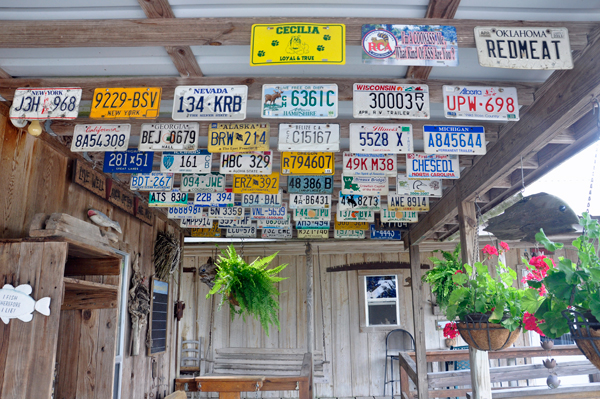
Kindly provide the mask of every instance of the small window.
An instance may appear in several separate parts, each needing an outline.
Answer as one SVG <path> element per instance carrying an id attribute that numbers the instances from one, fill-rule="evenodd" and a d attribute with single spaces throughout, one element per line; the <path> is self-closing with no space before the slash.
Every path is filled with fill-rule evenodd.
<path id="1" fill-rule="evenodd" d="M 364 276 L 366 293 L 365 297 L 366 301 L 366 326 L 399 325 L 399 314 L 397 284 L 397 275 L 388 275 L 386 276 Z"/>

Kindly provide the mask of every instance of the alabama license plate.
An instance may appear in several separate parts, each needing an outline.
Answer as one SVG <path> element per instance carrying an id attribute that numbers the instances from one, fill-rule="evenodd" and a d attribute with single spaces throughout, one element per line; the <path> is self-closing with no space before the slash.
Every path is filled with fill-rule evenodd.
<path id="1" fill-rule="evenodd" d="M 424 152 L 427 154 L 459 154 L 482 155 L 486 154 L 486 142 L 485 138 L 484 127 L 480 126 L 459 126 L 455 125 L 447 126 L 431 126 L 423 125 Z"/>
<path id="2" fill-rule="evenodd" d="M 406 154 L 406 162 L 407 178 L 422 178 L 445 179 L 460 179 L 460 172 L 459 157 L 456 155 L 419 154 L 417 152 L 412 154 Z"/>
<path id="3" fill-rule="evenodd" d="M 186 218 L 180 219 L 180 227 L 185 228 L 207 228 L 209 229 L 213 227 L 214 220 L 207 217 L 203 217 L 199 218 Z"/>
<path id="4" fill-rule="evenodd" d="M 140 191 L 170 191 L 173 189 L 174 175 L 171 173 L 152 172 L 147 174 L 131 174 L 130 189 Z"/>
<path id="5" fill-rule="evenodd" d="M 300 239 L 328 239 L 329 237 L 329 230 L 321 229 L 305 229 L 301 230 L 297 230 L 297 238 Z"/>
<path id="6" fill-rule="evenodd" d="M 356 83 L 353 86 L 353 117 L 359 118 L 402 119 L 430 119 L 429 90 L 427 85 L 372 84 Z"/>
<path id="7" fill-rule="evenodd" d="M 419 196 L 388 195 L 388 201 L 387 205 L 389 211 L 429 211 L 429 197 Z"/>
<path id="8" fill-rule="evenodd" d="M 261 117 L 266 118 L 304 119 L 337 118 L 338 114 L 338 88 L 337 84 L 316 85 L 304 84 L 292 85 L 264 84 L 262 90 L 262 102 Z"/>
<path id="9" fill-rule="evenodd" d="M 292 232 L 291 228 L 282 229 L 278 229 L 266 228 L 267 229 L 262 229 L 261 236 L 262 238 L 267 239 L 291 239 L 292 237 Z"/>
<path id="10" fill-rule="evenodd" d="M 208 217 L 212 219 L 240 219 L 244 217 L 244 208 L 237 206 L 232 206 L 230 207 L 212 207 L 208 208 Z"/>
<path id="11" fill-rule="evenodd" d="M 108 124 L 104 125 L 75 125 L 71 147 L 71 152 L 92 152 L 96 151 L 100 152 L 113 151 L 127 151 L 129 142 L 131 125 L 127 124 L 113 125 Z"/>
<path id="12" fill-rule="evenodd" d="M 350 153 L 390 154 L 413 153 L 413 142 L 412 125 L 382 124 L 361 124 L 351 123 L 349 128 L 350 146 Z"/>
<path id="13" fill-rule="evenodd" d="M 297 221 L 295 226 L 297 230 L 304 229 L 324 229 L 329 230 L 330 226 L 330 221 Z"/>
<path id="14" fill-rule="evenodd" d="M 347 176 L 342 173 L 342 188 L 341 192 L 344 194 L 355 194 L 378 195 L 383 195 L 389 193 L 389 184 L 387 176 Z"/>
<path id="15" fill-rule="evenodd" d="M 335 154 L 331 152 L 317 152 L 313 153 L 301 152 L 281 152 L 281 173 L 284 175 L 334 175 L 335 169 Z"/>
<path id="16" fill-rule="evenodd" d="M 364 230 L 341 230 L 335 229 L 334 232 L 334 238 L 337 239 L 364 239 L 366 235 Z"/>
<path id="17" fill-rule="evenodd" d="M 161 172 L 180 173 L 210 173 L 212 161 L 212 154 L 204 149 L 193 151 L 169 152 L 162 152 L 160 168 Z"/>
<path id="18" fill-rule="evenodd" d="M 369 230 L 369 224 L 368 222 L 360 221 L 361 222 L 353 221 L 342 221 L 338 219 L 337 214 L 335 215 L 334 228 L 334 229 L 341 230 L 362 230 L 364 231 Z"/>
<path id="19" fill-rule="evenodd" d="M 149 195 L 148 207 L 166 207 L 183 206 L 187 206 L 188 202 L 188 194 L 180 192 L 178 189 L 174 189 L 169 192 L 150 192 Z"/>
<path id="20" fill-rule="evenodd" d="M 207 217 L 205 210 L 203 207 L 195 205 L 190 202 L 187 206 L 183 207 L 172 207 L 168 208 L 168 218 L 173 219 L 181 219 L 186 218 L 197 219 Z"/>
<path id="21" fill-rule="evenodd" d="M 331 221 L 331 209 L 293 209 L 293 220 L 297 222 L 298 221 L 306 220 L 307 221 Z"/>
<path id="22" fill-rule="evenodd" d="M 296 193 L 300 194 L 305 193 L 314 193 L 333 194 L 333 176 L 288 176 L 288 193 Z"/>
<path id="23" fill-rule="evenodd" d="M 213 123 L 209 124 L 208 137 L 208 149 L 211 153 L 230 152 L 269 151 L 270 126 L 269 123 Z"/>
<path id="24" fill-rule="evenodd" d="M 337 205 L 338 209 L 345 210 L 372 210 L 377 211 L 380 207 L 380 195 L 370 195 L 344 194 L 341 192 L 339 192 L 339 199 Z"/>
<path id="25" fill-rule="evenodd" d="M 155 150 L 159 151 L 168 150 L 173 150 L 194 151 L 198 149 L 199 131 L 199 123 L 191 122 L 193 123 L 171 123 L 149 124 L 142 124 L 138 149 L 141 151 L 150 151 Z"/>
<path id="26" fill-rule="evenodd" d="M 263 152 L 233 153 L 221 153 L 220 160 L 220 173 L 225 174 L 272 174 L 272 151 L 265 151 Z"/>
<path id="27" fill-rule="evenodd" d="M 366 176 L 386 176 L 393 177 L 397 175 L 397 154 L 360 154 L 349 152 L 343 152 L 343 175 Z"/>
<path id="28" fill-rule="evenodd" d="M 230 190 L 225 192 L 217 193 L 196 193 L 194 199 L 194 204 L 204 207 L 233 207 L 235 198 L 234 194 Z"/>
<path id="29" fill-rule="evenodd" d="M 362 211 L 356 210 L 341 210 L 337 209 L 336 219 L 339 221 L 362 222 L 374 222 L 374 212 L 369 210 Z"/>
<path id="30" fill-rule="evenodd" d="M 138 88 L 95 88 L 90 114 L 90 118 L 95 119 L 118 119 L 141 118 L 145 119 L 156 118 L 159 116 L 162 87 L 140 87 Z"/>
<path id="31" fill-rule="evenodd" d="M 74 119 L 78 117 L 79 106 L 82 94 L 82 88 L 17 88 L 15 92 L 9 114 L 10 119 L 24 120 L 67 119 Z"/>
<path id="32" fill-rule="evenodd" d="M 256 226 L 250 226 L 252 227 L 231 228 L 227 228 L 226 231 L 226 237 L 229 238 L 256 238 L 257 230 Z"/>
<path id="33" fill-rule="evenodd" d="M 213 193 L 225 191 L 225 175 L 214 173 L 208 174 L 183 174 L 181 179 L 180 188 L 182 192 L 189 192 L 202 193 L 207 192 Z"/>
<path id="34" fill-rule="evenodd" d="M 247 92 L 249 88 L 245 85 L 237 85 L 231 86 L 224 85 L 220 86 L 179 86 L 175 88 L 172 115 L 172 119 L 177 121 L 194 120 L 242 120 L 246 118 Z"/>
<path id="35" fill-rule="evenodd" d="M 252 223 L 249 215 L 238 218 L 233 218 L 229 219 L 229 218 L 218 219 L 219 228 L 223 228 L 246 227 L 251 227 Z M 210 208 L 213 209 L 230 209 L 228 208 Z"/>
<path id="36" fill-rule="evenodd" d="M 390 211 L 387 204 L 382 204 L 381 208 L 380 213 L 381 222 L 386 223 L 414 223 L 418 222 L 418 211 Z"/>
<path id="37" fill-rule="evenodd" d="M 396 179 L 397 183 L 396 194 L 401 195 L 418 196 L 441 197 L 443 192 L 442 181 L 441 179 L 415 178 L 409 178 L 405 175 L 401 175 L 399 174 Z"/>
<path id="38" fill-rule="evenodd" d="M 291 227 L 290 219 L 290 215 L 286 213 L 286 217 L 283 219 L 262 219 L 257 221 L 257 226 L 261 229 L 290 229 Z"/>
<path id="39" fill-rule="evenodd" d="M 278 194 L 258 194 L 246 193 L 242 194 L 241 203 L 243 207 L 278 207 L 282 205 L 282 191 L 280 190 Z"/>
<path id="40" fill-rule="evenodd" d="M 513 87 L 495 87 L 473 86 L 449 86 L 443 85 L 443 93 L 444 111 L 446 118 L 450 118 L 480 120 L 492 120 L 515 121 L 519 121 L 519 111 L 517 89 Z"/>
<path id="41" fill-rule="evenodd" d="M 233 180 L 233 193 L 249 193 L 272 194 L 277 194 L 279 191 L 279 182 L 280 176 L 278 172 L 274 172 L 268 175 L 250 175 L 246 174 L 240 175 L 234 175 Z"/>
<path id="42" fill-rule="evenodd" d="M 370 224 L 370 239 L 387 240 L 402 240 L 402 232 L 398 230 L 377 230 L 374 224 Z"/>
<path id="43" fill-rule="evenodd" d="M 323 151 L 329 151 L 338 152 L 340 143 L 339 124 L 282 124 L 279 124 L 279 130 L 278 151 L 285 151 L 316 152 Z"/>
<path id="44" fill-rule="evenodd" d="M 290 209 L 301 209 L 299 208 L 313 209 L 330 208 L 331 204 L 331 195 L 327 194 L 289 194 L 289 205 Z"/>
<path id="45" fill-rule="evenodd" d="M 251 219 L 253 220 L 270 219 L 274 219 L 285 220 L 287 216 L 287 203 L 283 203 L 281 207 L 265 207 L 251 208 Z"/>

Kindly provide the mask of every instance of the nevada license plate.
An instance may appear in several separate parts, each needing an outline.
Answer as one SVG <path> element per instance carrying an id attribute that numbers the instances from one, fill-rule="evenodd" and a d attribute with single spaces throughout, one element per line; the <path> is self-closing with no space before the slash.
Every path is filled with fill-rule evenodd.
<path id="1" fill-rule="evenodd" d="M 218 193 L 196 193 L 194 199 L 194 204 L 204 207 L 234 207 L 234 201 L 235 195 L 230 191 L 226 192 Z"/>
<path id="2" fill-rule="evenodd" d="M 188 205 L 184 207 L 172 207 L 168 208 L 168 218 L 173 219 L 193 218 L 199 219 L 197 218 L 207 217 L 203 207 L 195 205 L 192 203 L 188 203 Z"/>
<path id="3" fill-rule="evenodd" d="M 194 151 L 198 149 L 199 129 L 199 123 L 172 123 L 150 124 L 142 124 L 138 148 L 140 151 L 165 150 L 175 150 Z"/>
<path id="4" fill-rule="evenodd" d="M 287 216 L 287 203 L 283 203 L 281 207 L 267 207 L 251 208 L 251 220 L 272 219 L 276 219 L 285 220 Z"/>
<path id="5" fill-rule="evenodd" d="M 187 206 L 188 202 L 188 194 L 180 192 L 178 189 L 174 189 L 169 192 L 150 192 L 148 206 L 151 207 L 162 207 L 183 206 Z"/>
<path id="6" fill-rule="evenodd" d="M 329 230 L 321 229 L 305 229 L 301 230 L 297 230 L 297 238 L 300 239 L 328 239 L 329 237 Z"/>
<path id="7" fill-rule="evenodd" d="M 364 231 L 369 230 L 369 226 L 368 222 L 345 221 L 342 221 L 338 219 L 337 214 L 335 215 L 334 228 L 334 229 L 341 230 L 362 230 Z"/>
<path id="8" fill-rule="evenodd" d="M 486 142 L 485 138 L 484 127 L 480 126 L 431 126 L 423 125 L 424 135 L 424 152 L 427 154 L 460 154 L 483 155 L 486 153 Z"/>
<path id="9" fill-rule="evenodd" d="M 441 197 L 443 192 L 442 181 L 441 179 L 415 178 L 409 178 L 405 175 L 398 175 L 396 179 L 397 183 L 396 194 L 400 195 L 415 196 L 420 196 Z"/>
<path id="10" fill-rule="evenodd" d="M 330 221 L 297 221 L 295 225 L 296 229 L 324 229 L 328 230 L 330 227 Z"/>
<path id="11" fill-rule="evenodd" d="M 366 176 L 388 176 L 393 177 L 397 175 L 397 154 L 358 154 L 350 152 L 343 152 L 343 175 Z"/>
<path id="12" fill-rule="evenodd" d="M 386 223 L 414 223 L 418 222 L 418 211 L 390 211 L 387 204 L 382 204 L 380 211 L 381 222 Z"/>
<path id="13" fill-rule="evenodd" d="M 334 232 L 334 238 L 337 239 L 364 239 L 366 235 L 364 230 L 339 230 L 335 229 Z"/>
<path id="14" fill-rule="evenodd" d="M 289 118 L 299 119 L 338 118 L 338 88 L 337 84 L 318 85 L 306 85 L 308 84 L 292 85 L 264 84 L 262 90 L 262 103 L 261 116 L 264 118 Z"/>
<path id="15" fill-rule="evenodd" d="M 284 175 L 334 175 L 335 169 L 335 154 L 326 152 L 305 153 L 301 152 L 281 152 L 281 173 Z"/>
<path id="16" fill-rule="evenodd" d="M 209 174 L 183 174 L 181 179 L 180 188 L 182 192 L 194 192 L 198 193 L 205 192 L 210 192 L 212 193 L 225 191 L 225 175 L 214 173 Z"/>
<path id="17" fill-rule="evenodd" d="M 402 240 L 402 232 L 398 230 L 377 230 L 373 224 L 370 225 L 370 239 L 389 240 Z"/>
<path id="18" fill-rule="evenodd" d="M 220 173 L 225 174 L 272 174 L 272 151 L 265 151 L 263 152 L 237 153 L 221 153 L 220 162 Z"/>
<path id="19" fill-rule="evenodd" d="M 230 207 L 210 207 L 208 210 L 208 217 L 212 219 L 239 219 L 244 217 L 244 208 L 237 206 L 232 206 Z"/>
<path id="20" fill-rule="evenodd" d="M 138 88 L 95 88 L 90 114 L 90 118 L 95 119 L 118 119 L 141 118 L 147 119 L 159 117 L 162 87 L 140 87 Z"/>
<path id="21" fill-rule="evenodd" d="M 351 123 L 349 128 L 350 146 L 350 152 L 354 153 L 389 154 L 409 153 L 413 152 L 413 142 L 412 125 L 378 124 L 357 124 Z"/>
<path id="22" fill-rule="evenodd" d="M 388 195 L 388 210 L 393 211 L 429 211 L 429 197 L 419 196 Z"/>
<path id="23" fill-rule="evenodd" d="M 233 193 L 250 193 L 273 194 L 277 194 L 279 191 L 279 182 L 280 176 L 278 172 L 274 172 L 269 175 L 234 175 L 233 180 Z"/>
<path id="24" fill-rule="evenodd" d="M 426 178 L 449 179 L 460 179 L 460 172 L 459 157 L 455 155 L 419 154 L 415 153 L 413 154 L 406 154 L 406 162 L 407 178 Z"/>
<path id="25" fill-rule="evenodd" d="M 147 174 L 131 174 L 130 189 L 140 191 L 170 191 L 173 189 L 174 175 L 171 173 L 152 172 Z"/>
<path id="26" fill-rule="evenodd" d="M 472 86 L 449 86 L 443 85 L 443 93 L 444 111 L 446 118 L 470 119 L 475 120 L 494 120 L 519 121 L 519 111 L 517 89 L 513 87 L 494 87 Z"/>
<path id="27" fill-rule="evenodd" d="M 280 190 L 278 194 L 258 194 L 246 193 L 242 194 L 242 199 L 241 201 L 242 207 L 278 207 L 282 205 L 282 191 Z"/>
<path id="28" fill-rule="evenodd" d="M 331 195 L 325 194 L 290 194 L 289 199 L 290 209 L 298 209 L 302 208 L 309 209 L 313 209 L 330 208 L 331 204 Z"/>
<path id="29" fill-rule="evenodd" d="M 82 92 L 82 88 L 17 88 L 15 92 L 9 114 L 10 118 L 20 120 L 71 119 L 77 119 Z"/>
<path id="30" fill-rule="evenodd" d="M 374 212 L 369 210 L 362 211 L 356 210 L 343 210 L 337 209 L 336 219 L 339 221 L 362 222 L 374 222 Z"/>
<path id="31" fill-rule="evenodd" d="M 213 227 L 214 220 L 207 217 L 203 217 L 199 218 L 188 218 L 180 219 L 180 227 L 185 228 L 207 228 L 209 229 Z"/>
<path id="32" fill-rule="evenodd" d="M 251 227 L 252 223 L 249 215 L 240 218 L 222 219 L 218 219 L 219 228 L 224 228 L 245 227 Z M 231 209 L 229 208 L 209 208 L 212 209 Z"/>
<path id="33" fill-rule="evenodd" d="M 338 124 L 279 124 L 279 130 L 278 151 L 301 151 L 308 152 L 331 151 L 338 152 L 340 137 Z"/>
<path id="34" fill-rule="evenodd" d="M 257 230 L 256 226 L 251 226 L 253 227 L 231 228 L 227 228 L 226 231 L 226 237 L 229 238 L 255 238 L 256 236 Z"/>
<path id="35" fill-rule="evenodd" d="M 270 127 L 269 123 L 210 123 L 208 133 L 208 150 L 213 153 L 228 152 L 269 151 Z"/>
<path id="36" fill-rule="evenodd" d="M 387 194 L 389 190 L 388 176 L 347 176 L 342 173 L 342 188 L 341 192 L 344 194 L 356 194 L 379 195 Z"/>
<path id="37" fill-rule="evenodd" d="M 221 231 L 218 227 L 216 221 L 214 221 L 212 227 L 213 228 L 192 228 L 191 231 L 191 236 L 194 237 L 207 237 L 205 238 L 212 237 L 220 237 L 221 235 Z"/>
<path id="38" fill-rule="evenodd" d="M 282 229 L 278 229 L 266 228 L 267 229 L 262 229 L 261 237 L 267 239 L 291 239 L 292 237 L 292 232 L 291 228 Z"/>
<path id="39" fill-rule="evenodd" d="M 113 125 L 75 125 L 71 147 L 72 152 L 88 152 L 98 151 L 102 152 L 111 151 L 127 151 L 129 143 L 131 124 Z"/>
<path id="40" fill-rule="evenodd" d="M 172 119 L 177 121 L 192 120 L 242 120 L 246 118 L 246 107 L 248 95 L 247 94 L 248 88 L 246 85 L 224 86 L 179 86 L 175 88 L 172 115 Z"/>
<path id="41" fill-rule="evenodd" d="M 290 219 L 290 215 L 286 213 L 286 217 L 283 219 L 266 219 L 258 220 L 257 223 L 258 228 L 263 229 L 291 229 Z"/>
<path id="42" fill-rule="evenodd" d="M 333 194 L 333 177 L 329 176 L 288 176 L 288 193 L 316 193 Z"/>
<path id="43" fill-rule="evenodd" d="M 361 195 L 343 194 L 340 190 L 339 195 L 339 199 L 337 205 L 338 209 L 345 210 L 379 210 L 380 206 L 380 195 Z"/>
<path id="44" fill-rule="evenodd" d="M 429 89 L 427 85 L 369 84 L 358 83 L 353 84 L 353 116 L 356 118 L 378 118 L 401 119 L 430 119 L 430 114 Z"/>
<path id="45" fill-rule="evenodd" d="M 161 172 L 180 173 L 209 173 L 211 170 L 212 158 L 212 154 L 204 149 L 194 151 L 168 152 L 162 152 L 160 168 Z"/>
<path id="46" fill-rule="evenodd" d="M 331 221 L 331 213 L 330 209 L 293 209 L 293 220 L 297 222 L 298 221 L 306 220 L 323 221 Z"/>

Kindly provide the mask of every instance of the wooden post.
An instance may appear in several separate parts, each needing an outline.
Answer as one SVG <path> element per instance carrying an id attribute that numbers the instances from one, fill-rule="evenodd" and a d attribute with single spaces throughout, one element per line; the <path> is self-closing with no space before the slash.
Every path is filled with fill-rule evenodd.
<path id="1" fill-rule="evenodd" d="M 462 202 L 458 204 L 458 217 L 460 234 L 462 261 L 471 265 L 477 260 L 476 257 L 475 238 L 478 231 L 475 206 L 475 202 Z M 472 399 L 491 399 L 491 387 L 488 352 L 478 350 L 469 346 L 469 351 L 471 378 L 473 392 Z"/>
<path id="2" fill-rule="evenodd" d="M 314 273 L 313 264 L 312 248 L 311 243 L 307 241 L 305 254 L 306 254 L 306 299 L 307 347 L 307 351 L 311 356 L 311 369 L 309 381 L 309 385 L 310 399 L 312 399 L 312 392 L 314 392 L 312 384 L 312 377 L 314 374 L 314 324 L 313 315 L 314 311 L 313 306 L 314 301 L 313 286 L 313 278 Z"/>
<path id="3" fill-rule="evenodd" d="M 416 383 L 418 395 L 418 399 L 429 399 L 428 383 L 427 378 L 426 343 L 425 338 L 425 324 L 424 320 L 425 312 L 422 295 L 423 285 L 421 278 L 420 254 L 418 245 L 410 245 L 410 253 L 411 275 L 412 284 L 411 285 L 413 310 L 414 331 L 417 375 L 417 379 Z"/>

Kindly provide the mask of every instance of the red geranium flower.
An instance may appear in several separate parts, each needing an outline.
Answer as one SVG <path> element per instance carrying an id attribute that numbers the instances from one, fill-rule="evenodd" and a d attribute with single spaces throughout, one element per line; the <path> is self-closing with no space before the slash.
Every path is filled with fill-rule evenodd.
<path id="1" fill-rule="evenodd" d="M 447 338 L 453 339 L 457 337 L 459 335 L 459 331 L 458 330 L 455 322 L 451 322 L 446 324 L 443 330 L 444 337 Z"/>
<path id="2" fill-rule="evenodd" d="M 510 248 L 508 244 L 504 242 L 500 242 L 500 244 L 501 248 L 505 250 L 505 251 L 509 251 L 510 249 Z"/>
<path id="3" fill-rule="evenodd" d="M 498 256 L 499 254 L 497 250 L 494 246 L 487 244 L 489 245 L 485 245 L 482 251 L 483 253 L 488 255 L 488 259 L 493 255 L 494 255 Z"/>
<path id="4" fill-rule="evenodd" d="M 454 274 L 455 275 L 461 273 L 465 273 L 461 270 L 457 270 Z"/>
<path id="5" fill-rule="evenodd" d="M 526 330 L 534 331 L 541 335 L 541 336 L 545 336 L 544 334 L 539 327 L 538 324 L 544 322 L 544 320 L 538 320 L 534 315 L 527 312 L 525 312 L 524 315 L 523 320 L 524 326 Z"/>

